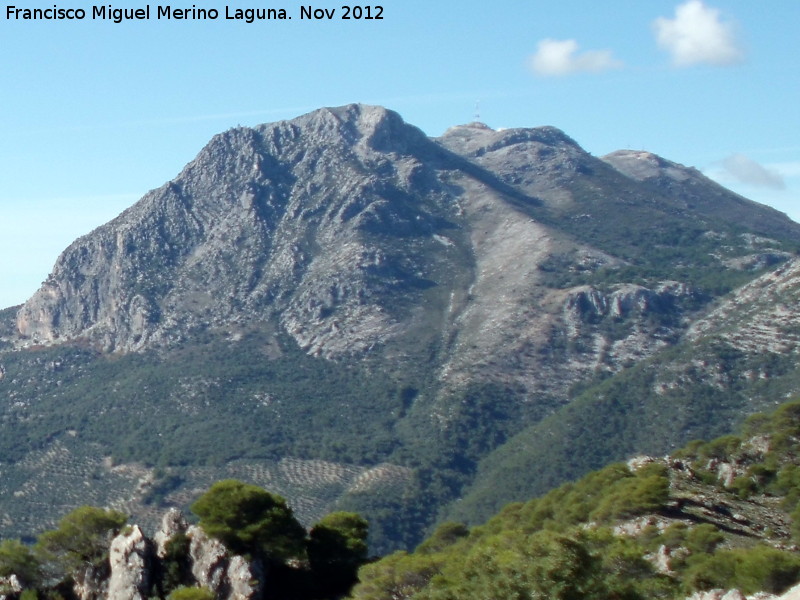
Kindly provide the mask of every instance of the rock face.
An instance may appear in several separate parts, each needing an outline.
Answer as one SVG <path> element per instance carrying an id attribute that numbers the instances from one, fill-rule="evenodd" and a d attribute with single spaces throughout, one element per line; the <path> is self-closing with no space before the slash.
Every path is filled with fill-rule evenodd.
<path id="1" fill-rule="evenodd" d="M 185 531 L 190 540 L 189 553 L 192 577 L 198 586 L 209 589 L 221 600 L 249 600 L 260 597 L 260 593 L 263 583 L 263 570 L 257 563 L 246 560 L 243 556 L 234 555 L 218 540 L 208 537 L 202 529 L 196 526 L 191 526 Z M 128 597 L 119 596 L 121 600 Z"/>
<path id="2" fill-rule="evenodd" d="M 11 575 L 0 578 L 0 599 L 5 600 L 10 596 L 15 596 L 22 591 L 23 587 L 19 579 L 15 574 L 11 574 Z"/>
<path id="3" fill-rule="evenodd" d="M 197 584 L 214 592 L 216 596 L 222 600 L 249 600 L 259 597 L 264 583 L 264 570 L 259 562 L 246 560 L 243 556 L 234 555 L 218 540 L 208 537 L 200 527 L 188 525 L 180 511 L 174 508 L 167 511 L 162 518 L 161 526 L 154 537 L 155 555 L 162 560 L 167 554 L 167 544 L 179 534 L 185 534 L 189 539 L 189 558 L 192 577 Z M 127 600 L 127 597 L 120 596 L 120 600 Z"/>
<path id="4" fill-rule="evenodd" d="M 190 553 L 192 569 L 192 574 L 201 586 L 214 590 L 218 592 L 227 586 L 228 551 L 219 541 L 208 537 L 199 527 L 191 527 L 188 532 L 191 541 L 190 546 Z"/>
<path id="5" fill-rule="evenodd" d="M 651 155 L 614 154 L 601 161 L 589 155 L 564 133 L 552 127 L 498 131 L 476 124 L 453 128 L 434 141 L 383 108 L 353 105 L 316 111 L 292 121 L 232 130 L 217 136 L 173 181 L 150 193 L 115 220 L 78 240 L 63 253 L 43 287 L 17 312 L 17 329 L 28 344 L 84 339 L 107 351 L 132 351 L 181 343 L 199 331 L 231 331 L 253 322 L 271 322 L 312 355 L 333 358 L 386 350 L 389 355 L 409 352 L 403 340 L 444 341 L 449 353 L 439 358 L 448 381 L 462 382 L 475 371 L 490 371 L 480 357 L 490 355 L 503 364 L 524 351 L 526 369 L 509 369 L 506 375 L 528 387 L 544 367 L 535 353 L 553 342 L 550 332 L 562 313 L 592 302 L 591 291 L 552 289 L 543 274 L 555 260 L 566 271 L 588 272 L 625 265 L 626 260 L 584 241 L 583 223 L 600 218 L 600 211 L 638 211 L 630 197 L 652 197 L 652 178 L 691 183 L 693 195 L 712 186 L 722 206 L 741 204 L 739 197 L 727 196 L 697 172 Z M 663 290 L 622 285 L 592 310 L 617 318 L 675 304 L 674 299 L 692 293 L 684 282 L 668 282 Z M 651 331 L 633 337 L 634 350 L 606 351 L 614 341 L 602 334 L 587 347 L 602 349 L 585 356 L 575 352 L 568 362 L 585 373 L 601 364 L 615 371 L 613 356 L 648 355 L 661 344 Z M 800 228 L 773 211 L 748 202 L 749 220 L 800 238 Z M 660 199 L 667 214 L 692 212 L 672 189 Z M 607 205 L 586 204 L 581 195 L 590 184 L 595 197 L 608 197 Z M 721 208 L 713 217 L 727 218 Z"/>
<path id="6" fill-rule="evenodd" d="M 175 508 L 170 508 L 162 517 L 160 529 L 156 532 L 153 540 L 156 548 L 156 555 L 160 558 L 164 558 L 167 553 L 167 544 L 175 538 L 179 534 L 185 534 L 188 529 L 188 525 L 181 511 Z"/>
<path id="7" fill-rule="evenodd" d="M 150 596 L 151 572 L 149 563 L 152 555 L 151 543 L 147 540 L 139 527 L 135 525 L 116 537 L 111 543 L 109 560 L 111 573 L 108 583 L 108 600 L 144 600 Z"/>
<path id="8" fill-rule="evenodd" d="M 250 600 L 261 597 L 261 592 L 265 584 L 265 573 L 260 564 L 231 553 L 222 543 L 207 536 L 199 527 L 187 525 L 180 512 L 173 509 L 165 514 L 162 520 L 162 527 L 152 540 L 146 537 L 138 525 L 128 527 L 111 541 L 108 568 L 89 568 L 75 576 L 74 593 L 82 600 L 143 600 L 152 596 L 153 589 L 158 586 L 156 574 L 165 570 L 163 565 L 158 563 L 165 558 L 164 546 L 179 533 L 186 534 L 190 540 L 188 559 L 191 573 L 191 581 L 184 581 L 183 585 L 192 585 L 209 589 L 220 600 Z M 7 588 L 16 593 L 24 589 L 15 576 L 11 576 L 6 583 Z"/>
<path id="9" fill-rule="evenodd" d="M 330 355 L 363 350 L 393 335 L 398 320 L 389 309 L 386 296 L 397 286 L 426 287 L 428 278 L 414 269 L 424 253 L 446 259 L 446 248 L 430 236 L 447 227 L 439 203 L 449 193 L 426 162 L 432 144 L 418 131 L 402 123 L 397 115 L 379 108 L 351 107 L 317 112 L 294 121 L 252 129 L 236 129 L 217 136 L 175 180 L 148 195 L 114 221 L 76 242 L 63 254 L 50 278 L 17 315 L 20 334 L 44 343 L 87 336 L 107 350 L 133 351 L 155 344 L 168 344 L 196 329 L 250 319 L 268 319 L 276 314 L 281 325 L 309 352 Z M 395 253 L 367 238 L 368 233 L 414 238 L 417 243 Z"/>
<path id="10" fill-rule="evenodd" d="M 92 566 L 87 566 L 74 576 L 73 592 L 79 600 L 100 600 L 106 597 L 108 589 L 107 568 L 98 569 Z"/>

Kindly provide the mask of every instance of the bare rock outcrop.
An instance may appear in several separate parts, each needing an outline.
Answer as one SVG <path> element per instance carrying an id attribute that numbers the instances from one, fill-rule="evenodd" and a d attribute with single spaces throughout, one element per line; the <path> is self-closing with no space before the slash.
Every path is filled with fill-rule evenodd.
<path id="1" fill-rule="evenodd" d="M 226 578 L 228 563 L 228 551 L 218 540 L 211 538 L 200 528 L 196 526 L 191 526 L 188 531 L 190 541 L 191 572 L 194 578 L 200 586 L 210 589 L 219 595 L 227 583 Z"/>
<path id="2" fill-rule="evenodd" d="M 0 600 L 5 600 L 10 597 L 15 597 L 24 589 L 19 579 L 15 574 L 12 574 L 4 577 L 0 577 Z"/>
<path id="3" fill-rule="evenodd" d="M 108 585 L 108 570 L 107 565 L 100 567 L 92 565 L 87 565 L 79 570 L 74 576 L 73 591 L 78 600 L 101 600 L 107 597 Z"/>
<path id="4" fill-rule="evenodd" d="M 264 572 L 257 563 L 249 562 L 241 556 L 232 555 L 222 543 L 206 535 L 202 529 L 196 526 L 191 526 L 187 533 L 190 539 L 190 554 L 192 575 L 199 586 L 211 589 L 220 600 L 250 600 L 258 597 Z"/>
<path id="5" fill-rule="evenodd" d="M 156 555 L 160 558 L 165 558 L 167 551 L 167 544 L 174 539 L 176 535 L 187 532 L 189 526 L 180 510 L 175 508 L 169 508 L 162 518 L 161 526 L 154 536 L 153 541 L 156 547 Z"/>
<path id="6" fill-rule="evenodd" d="M 152 571 L 150 567 L 152 552 L 152 544 L 144 535 L 138 525 L 132 525 L 112 540 L 109 557 L 110 567 L 110 576 L 108 582 L 108 600 L 144 600 L 149 597 Z"/>

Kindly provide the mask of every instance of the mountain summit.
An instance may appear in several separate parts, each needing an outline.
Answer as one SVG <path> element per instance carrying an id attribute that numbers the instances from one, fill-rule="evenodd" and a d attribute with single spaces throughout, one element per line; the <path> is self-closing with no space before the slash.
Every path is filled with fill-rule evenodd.
<path id="1" fill-rule="evenodd" d="M 127 352 L 181 344 L 200 331 L 232 337 L 261 324 L 289 335 L 306 353 L 327 358 L 372 355 L 428 361 L 421 348 L 434 348 L 439 380 L 464 384 L 476 375 L 522 386 L 527 397 L 545 392 L 558 404 L 577 373 L 587 376 L 598 367 L 615 372 L 624 361 L 650 355 L 669 335 L 639 323 L 621 340 L 597 334 L 594 321 L 696 302 L 704 293 L 702 282 L 676 275 L 675 270 L 715 264 L 707 235 L 732 233 L 743 222 L 752 223 L 754 232 L 779 239 L 800 238 L 800 227 L 779 213 L 731 194 L 696 172 L 648 153 L 619 152 L 597 160 L 556 127 L 495 131 L 479 123 L 451 128 L 440 139 L 429 139 L 389 109 L 352 105 L 316 111 L 291 121 L 231 130 L 215 137 L 174 180 L 153 191 L 113 221 L 78 240 L 62 254 L 49 278 L 16 316 L 22 338 L 36 344 L 82 339 L 104 351 Z M 649 279 L 609 277 L 620 285 L 602 290 L 591 283 L 647 263 Z M 586 349 L 553 359 L 553 348 L 574 343 L 585 338 Z M 724 254 L 750 254 L 747 242 L 733 237 Z"/>
<path id="2" fill-rule="evenodd" d="M 303 485 L 280 491 L 291 498 L 315 498 L 307 511 L 312 518 L 337 503 L 383 514 L 370 485 L 383 480 L 406 486 L 398 495 L 417 507 L 408 527 L 419 527 L 472 482 L 482 462 L 515 435 L 570 406 L 576 394 L 680 343 L 712 301 L 791 257 L 800 240 L 800 226 L 784 215 L 725 190 L 696 171 L 650 154 L 623 151 L 596 159 L 553 126 L 496 131 L 478 122 L 453 128 L 433 140 L 384 107 L 351 105 L 322 109 L 289 121 L 231 130 L 216 136 L 174 180 L 151 192 L 117 218 L 76 241 L 62 253 L 48 279 L 14 316 L 4 311 L 5 349 L 0 358 L 4 448 L 22 460 L 25 452 L 56 441 L 78 457 L 99 452 L 118 460 L 175 470 L 157 496 L 174 504 L 196 475 L 184 470 L 194 463 L 229 465 L 234 461 L 324 461 L 339 473 L 380 473 L 335 493 Z M 704 432 L 673 414 L 674 440 L 654 439 L 648 453 L 690 434 L 715 435 L 716 421 Z M 419 540 L 420 530 L 400 531 L 396 523 L 382 534 L 393 543 Z M 204 444 L 207 435 L 215 441 L 201 452 L 191 443 Z M 54 366 L 43 376 L 40 361 Z"/>

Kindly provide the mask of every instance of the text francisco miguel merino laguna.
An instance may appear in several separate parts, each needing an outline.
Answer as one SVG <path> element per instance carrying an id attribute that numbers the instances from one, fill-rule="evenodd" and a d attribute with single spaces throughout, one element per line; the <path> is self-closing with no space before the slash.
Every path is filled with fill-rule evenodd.
<path id="1" fill-rule="evenodd" d="M 149 20 L 152 16 L 159 20 L 215 20 L 219 18 L 244 21 L 251 23 L 255 20 L 282 19 L 292 19 L 287 14 L 285 9 L 267 8 L 232 8 L 227 6 L 221 11 L 214 8 L 198 8 L 194 5 L 190 8 L 175 8 L 169 5 L 159 5 L 152 8 L 148 5 L 138 8 L 115 8 L 111 5 L 93 6 L 89 8 L 61 8 L 54 4 L 52 8 L 28 8 L 6 5 L 5 16 L 7 20 L 83 20 L 89 18 L 93 20 L 106 20 L 118 23 L 127 20 Z M 311 14 L 311 7 L 302 7 L 307 9 Z M 301 18 L 305 17 L 301 11 Z"/>

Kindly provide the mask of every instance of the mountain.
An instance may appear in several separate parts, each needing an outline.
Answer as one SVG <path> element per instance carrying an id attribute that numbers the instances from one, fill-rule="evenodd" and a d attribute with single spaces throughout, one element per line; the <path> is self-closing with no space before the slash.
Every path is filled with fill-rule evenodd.
<path id="1" fill-rule="evenodd" d="M 729 192 L 693 170 L 646 153 L 624 151 L 596 159 L 555 127 L 496 131 L 477 123 L 452 128 L 433 140 L 385 108 L 354 105 L 322 109 L 289 121 L 230 130 L 215 137 L 177 177 L 65 250 L 41 288 L 21 307 L 0 312 L 0 521 L 6 535 L 34 531 L 75 506 L 89 480 L 93 502 L 123 508 L 145 524 L 165 505 L 185 505 L 214 479 L 233 476 L 267 486 L 287 497 L 305 523 L 335 509 L 357 509 L 370 516 L 375 549 L 412 545 L 445 511 L 468 511 L 473 519 L 495 506 L 632 452 L 665 450 L 695 437 L 717 434 L 772 400 L 756 390 L 762 378 L 743 379 L 737 396 L 720 393 L 700 404 L 649 402 L 641 413 L 602 402 L 608 388 L 627 398 L 651 365 L 666 365 L 675 352 L 702 352 L 707 329 L 721 327 L 720 301 L 771 270 L 793 268 L 800 227 L 782 214 Z M 550 468 L 525 469 L 511 479 L 496 475 L 532 458 Z M 779 300 L 757 295 L 762 305 L 747 304 L 766 319 Z M 665 388 L 676 398 L 691 380 L 677 375 Z M 584 457 L 563 468 L 570 447 Z M 798 390 L 793 380 L 785 379 L 786 392 Z M 703 419 L 676 419 L 687 411 Z"/>
<path id="2" fill-rule="evenodd" d="M 501 507 L 509 497 L 522 498 L 543 493 L 566 478 L 571 479 L 614 460 L 640 452 L 660 453 L 680 446 L 685 440 L 727 433 L 756 407 L 769 408 L 796 397 L 800 388 L 797 358 L 800 348 L 800 317 L 795 309 L 800 298 L 800 260 L 791 259 L 718 300 L 693 322 L 677 343 L 615 376 L 578 387 L 573 393 L 572 401 L 543 420 L 526 428 L 482 460 L 475 482 L 451 516 L 472 520 L 479 515 L 487 517 Z M 521 478 L 518 473 L 533 473 Z"/>

